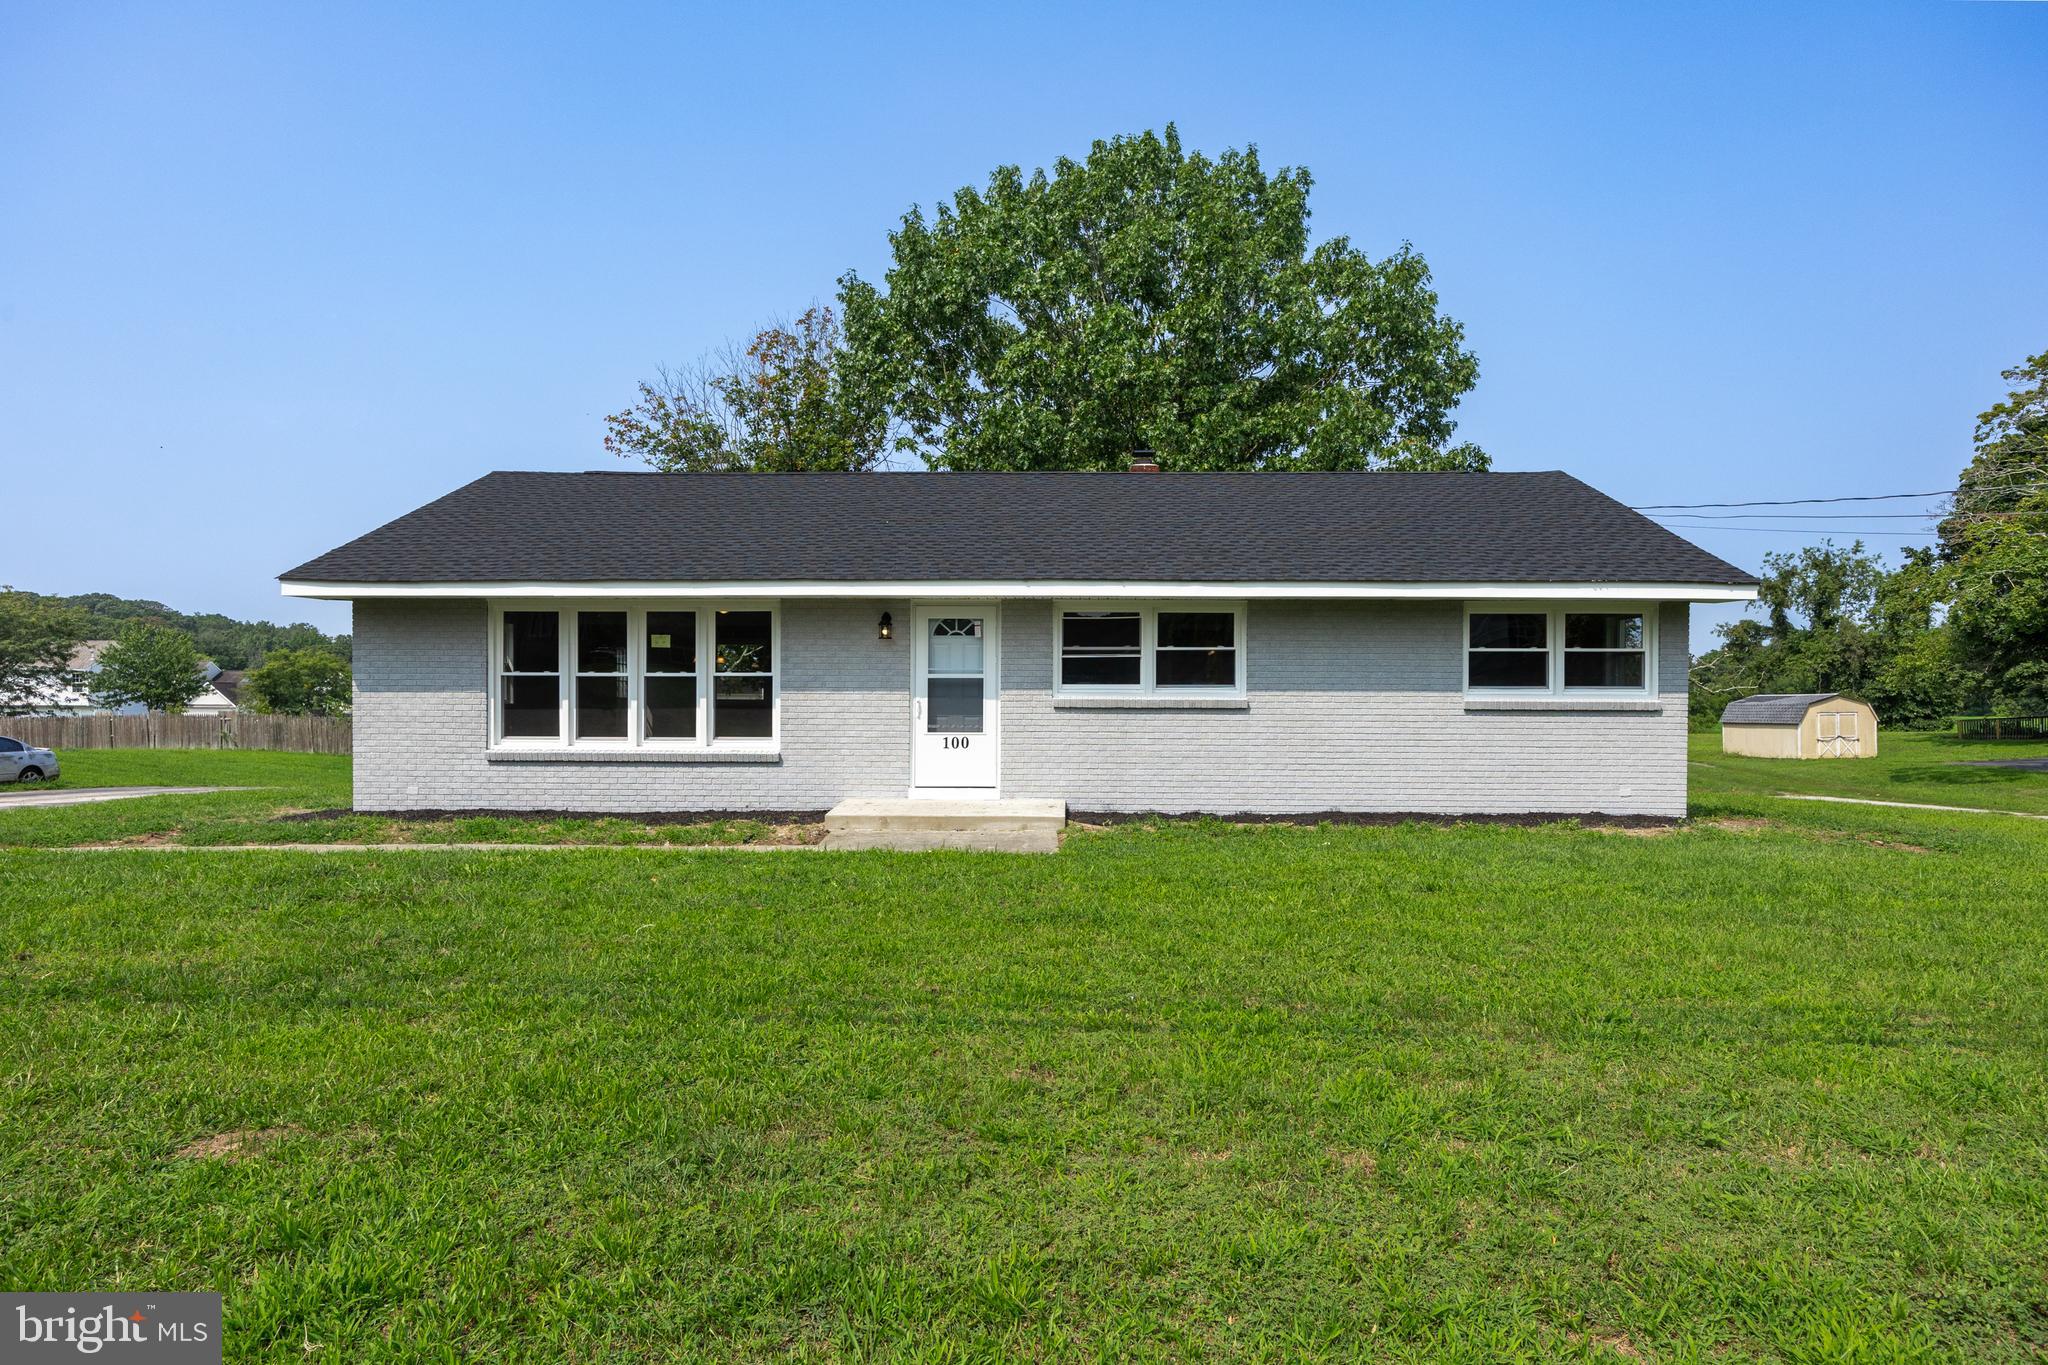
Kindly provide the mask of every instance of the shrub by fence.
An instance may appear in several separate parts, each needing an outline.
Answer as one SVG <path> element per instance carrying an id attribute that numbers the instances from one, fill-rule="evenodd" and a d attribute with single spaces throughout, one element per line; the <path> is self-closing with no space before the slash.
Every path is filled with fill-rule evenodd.
<path id="1" fill-rule="evenodd" d="M 2022 715 L 2018 716 L 1979 716 L 1954 718 L 1955 735 L 1962 738 L 2016 739 L 2037 739 L 2048 738 L 2048 715 Z"/>
<path id="2" fill-rule="evenodd" d="M 222 716 L 154 712 L 141 715 L 109 715 L 18 717 L 0 716 L 0 732 L 30 745 L 58 750 L 124 748 L 229 748 L 339 754 L 352 753 L 352 726 L 348 720 L 321 716 L 262 715 L 245 712 Z"/>

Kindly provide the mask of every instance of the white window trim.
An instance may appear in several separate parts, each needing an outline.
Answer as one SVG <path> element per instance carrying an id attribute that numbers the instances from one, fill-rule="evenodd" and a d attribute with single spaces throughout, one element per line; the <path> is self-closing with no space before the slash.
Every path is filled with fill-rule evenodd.
<path id="1" fill-rule="evenodd" d="M 620 737 L 570 735 L 569 746 L 599 749 L 617 749 L 631 747 L 635 741 L 635 731 L 641 726 L 639 695 L 634 685 L 638 672 L 636 625 L 643 618 L 631 609 L 613 604 L 596 608 L 581 606 L 563 613 L 558 634 L 566 637 L 565 657 L 570 670 L 564 673 L 564 716 L 568 724 L 574 726 L 577 690 L 584 677 L 614 678 L 619 674 L 585 673 L 574 667 L 579 662 L 581 614 L 587 610 L 625 616 L 627 697 L 626 704 L 627 735 Z"/>
<path id="2" fill-rule="evenodd" d="M 1121 599 L 1074 599 L 1054 602 L 1053 695 L 1078 697 L 1245 698 L 1249 659 L 1246 603 L 1241 600 L 1172 599 L 1136 602 Z M 1233 616 L 1233 647 L 1236 655 L 1235 682 L 1231 687 L 1160 685 L 1156 684 L 1157 618 L 1161 610 L 1171 613 L 1227 613 Z M 1062 680 L 1066 613 L 1091 611 L 1137 612 L 1140 619 L 1140 676 L 1138 684 L 1065 684 Z"/>
<path id="3" fill-rule="evenodd" d="M 528 608 L 518 604 L 494 607 L 489 616 L 486 643 L 486 660 L 489 701 L 488 715 L 489 739 L 492 747 L 558 747 L 568 715 L 564 702 L 563 668 L 566 662 L 566 632 L 558 613 L 557 657 L 553 672 L 529 669 L 517 670 L 508 667 L 509 661 L 501 656 L 505 643 L 504 617 L 507 610 L 552 610 L 548 607 Z M 503 713 L 504 681 L 508 676 L 527 677 L 553 676 L 557 684 L 557 733 L 555 737 L 505 736 L 503 732 Z"/>
<path id="4" fill-rule="evenodd" d="M 629 740 L 634 747 L 657 750 L 676 749 L 694 751 L 708 747 L 708 696 L 705 644 L 705 610 L 692 604 L 682 605 L 658 602 L 640 605 L 629 618 Z M 695 735 L 691 738 L 645 736 L 646 682 L 647 678 L 691 678 L 696 686 Z M 696 634 L 692 671 L 688 673 L 667 672 L 650 674 L 646 669 L 646 616 L 652 612 L 670 612 L 692 611 Z M 779 662 L 779 638 L 773 631 L 779 628 L 779 612 L 772 622 L 773 659 Z M 779 714 L 774 733 L 779 737 L 780 680 L 772 693 Z"/>
<path id="5" fill-rule="evenodd" d="M 550 599 L 497 599 L 490 601 L 486 643 L 488 708 L 486 742 L 487 751 L 779 753 L 782 733 L 783 682 L 780 602 L 774 599 L 622 602 L 617 599 L 566 600 Z M 770 618 L 771 733 L 767 738 L 711 738 L 715 666 L 715 620 L 720 611 L 768 611 Z M 503 732 L 501 652 L 506 612 L 536 611 L 558 613 L 558 733 L 541 737 L 506 736 Z M 645 630 L 648 611 L 694 611 L 696 624 L 697 719 L 693 738 L 656 738 L 645 735 Z M 582 611 L 624 612 L 627 617 L 627 736 L 578 738 L 573 735 L 578 616 Z"/>
<path id="6" fill-rule="evenodd" d="M 1465 606 L 1458 664 L 1463 694 L 1467 697 L 1485 699 L 1561 697 L 1566 698 L 1644 699 L 1658 697 L 1658 614 L 1656 604 L 1642 602 L 1468 601 Z M 1640 687 L 1566 687 L 1565 682 L 1564 618 L 1569 614 L 1640 614 L 1644 629 L 1644 684 Z M 1474 687 L 1470 684 L 1471 618 L 1476 614 L 1540 614 L 1546 617 L 1547 685 L 1542 687 Z M 1578 652 L 1635 652 L 1631 651 L 1571 651 Z"/>

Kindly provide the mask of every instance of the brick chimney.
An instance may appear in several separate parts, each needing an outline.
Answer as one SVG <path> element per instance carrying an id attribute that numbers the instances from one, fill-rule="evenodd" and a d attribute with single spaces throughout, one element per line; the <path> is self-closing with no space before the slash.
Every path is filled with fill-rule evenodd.
<path id="1" fill-rule="evenodd" d="M 1132 449 L 1128 472 L 1159 474 L 1161 467 L 1155 454 L 1150 447 L 1142 444 Z"/>

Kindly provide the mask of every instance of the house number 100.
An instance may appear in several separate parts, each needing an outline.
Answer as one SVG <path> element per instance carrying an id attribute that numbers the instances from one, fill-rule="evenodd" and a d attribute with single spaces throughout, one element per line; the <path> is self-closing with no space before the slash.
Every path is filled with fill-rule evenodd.
<path id="1" fill-rule="evenodd" d="M 944 748 L 966 750 L 970 745 L 970 739 L 965 736 L 947 736 L 944 741 Z"/>

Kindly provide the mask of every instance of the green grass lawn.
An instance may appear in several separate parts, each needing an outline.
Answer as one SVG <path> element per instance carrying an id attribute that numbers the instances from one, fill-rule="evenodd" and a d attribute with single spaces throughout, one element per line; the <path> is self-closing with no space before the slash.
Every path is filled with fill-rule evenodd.
<path id="1" fill-rule="evenodd" d="M 1948 734 L 1883 732 L 1875 758 L 1848 760 L 1776 760 L 1723 755 L 1719 733 L 1691 735 L 1691 791 L 1695 802 L 1720 794 L 1779 791 L 2048 813 L 2048 773 L 1973 765 L 1973 761 L 2048 757 L 2048 741 L 1959 740 Z"/>
<path id="2" fill-rule="evenodd" d="M 1643 834 L 1551 827 L 1252 828 L 1190 822 L 1078 835 L 1059 855 L 634 853 L 192 854 L 0 851 L 0 1282 L 19 1288 L 217 1288 L 227 1295 L 229 1358 L 320 1362 L 726 1358 L 1299 1358 L 1874 1361 L 2040 1359 L 2048 1339 L 2048 823 L 1774 801 L 1816 764 L 1778 764 L 1747 790 L 1723 768 L 1687 828 Z"/>
<path id="3" fill-rule="evenodd" d="M 279 819 L 285 813 L 346 808 L 351 803 L 350 764 L 345 757 L 248 751 L 162 750 L 81 750 L 64 753 L 64 779 L 39 789 L 161 785 L 245 786 L 254 790 L 187 796 L 165 796 L 73 807 L 7 811 L 8 788 L 0 788 L 0 847 L 148 841 L 201 845 L 260 843 L 502 842 L 688 845 L 799 842 L 817 837 L 816 829 L 737 819 L 674 826 L 619 819 L 525 820 L 489 816 L 423 821 L 367 815 L 309 821 Z M 2048 773 L 1968 766 L 1969 759 L 2048 756 L 2048 742 L 1959 741 L 1944 735 L 1886 733 L 1878 759 L 1804 762 L 1730 757 L 1721 754 L 1718 735 L 1692 736 L 1690 779 L 1696 802 L 1780 790 L 2048 813 Z"/>
<path id="4" fill-rule="evenodd" d="M 110 787 L 191 785 L 257 786 L 346 806 L 351 788 L 351 760 L 345 756 L 246 750 L 166 749 L 65 749 L 60 754 L 62 777 L 31 784 L 0 786 L 0 797 L 15 794 Z"/>
<path id="5" fill-rule="evenodd" d="M 440 843 L 475 842 L 693 845 L 798 842 L 816 837 L 818 830 L 745 819 L 688 824 L 648 824 L 620 819 L 534 820 L 484 816 L 421 822 L 366 814 L 303 822 L 278 818 L 291 812 L 345 810 L 351 803 L 351 764 L 348 757 L 254 751 L 172 750 L 75 750 L 62 753 L 63 777 L 22 791 L 41 791 L 124 786 L 241 786 L 249 791 L 159 796 L 74 806 L 8 811 L 5 802 L 15 789 L 0 786 L 0 848 L 131 842 L 172 842 L 189 845 L 268 843 Z"/>

